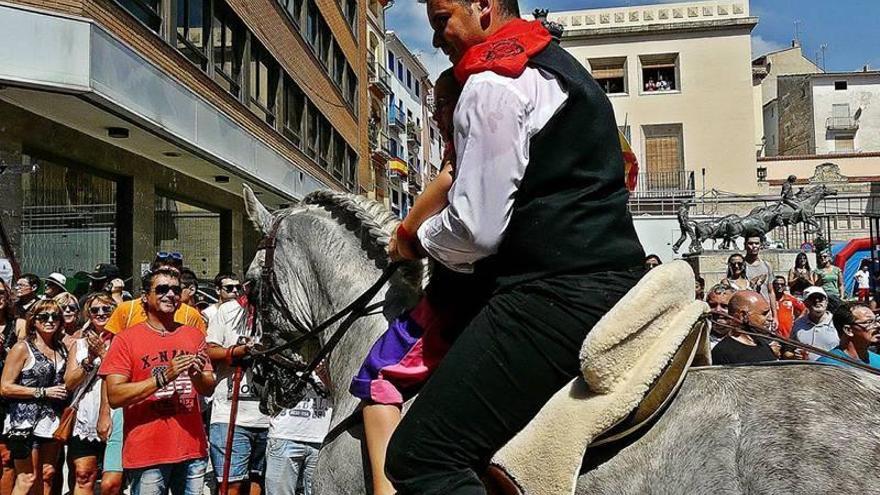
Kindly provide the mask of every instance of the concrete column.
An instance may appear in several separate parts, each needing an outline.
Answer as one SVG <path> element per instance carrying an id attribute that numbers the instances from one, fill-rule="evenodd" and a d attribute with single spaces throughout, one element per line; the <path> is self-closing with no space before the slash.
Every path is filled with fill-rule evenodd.
<path id="1" fill-rule="evenodd" d="M 7 171 L 0 174 L 0 216 L 18 262 L 22 264 L 21 251 L 22 201 L 23 201 L 22 178 L 18 171 Z M 0 164 L 9 165 L 20 165 L 23 159 L 20 142 L 13 142 L 0 140 Z M 9 253 L 3 253 L 3 257 L 9 257 Z"/>
<path id="2" fill-rule="evenodd" d="M 156 199 L 155 184 L 151 181 L 144 177 L 135 177 L 132 182 L 132 202 L 131 209 L 132 213 L 131 226 L 131 232 L 127 233 L 120 232 L 120 235 L 129 235 L 132 240 L 131 250 L 133 285 L 136 289 L 140 287 L 140 278 L 142 266 L 151 263 L 155 256 L 155 203 Z"/>
<path id="3" fill-rule="evenodd" d="M 246 220 L 241 210 L 231 210 L 229 213 L 231 217 L 231 230 L 229 239 L 220 238 L 222 243 L 229 243 L 230 247 L 229 258 L 229 267 L 233 273 L 242 274 L 250 260 L 245 259 L 243 250 L 245 235 L 244 229 L 250 227 L 249 223 L 245 225 Z"/>

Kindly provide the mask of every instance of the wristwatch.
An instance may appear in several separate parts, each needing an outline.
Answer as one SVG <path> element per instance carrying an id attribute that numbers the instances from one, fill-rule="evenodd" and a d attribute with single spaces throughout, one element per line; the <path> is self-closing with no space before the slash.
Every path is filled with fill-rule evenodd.
<path id="1" fill-rule="evenodd" d="M 39 399 L 45 397 L 45 388 L 39 387 L 35 389 L 34 394 L 34 398 Z"/>

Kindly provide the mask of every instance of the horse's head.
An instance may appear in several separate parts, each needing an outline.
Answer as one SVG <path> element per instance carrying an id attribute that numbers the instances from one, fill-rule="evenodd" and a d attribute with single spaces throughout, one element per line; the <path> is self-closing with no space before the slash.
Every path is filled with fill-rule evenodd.
<path id="1" fill-rule="evenodd" d="M 272 213 L 257 199 L 252 190 L 245 185 L 244 196 L 248 217 L 263 237 L 260 248 L 249 268 L 247 278 L 251 286 L 249 300 L 254 307 L 262 348 L 272 348 L 293 342 L 353 301 L 375 282 L 388 262 L 385 249 L 389 235 L 398 222 L 382 205 L 362 197 L 329 191 L 310 194 L 297 206 Z M 260 391 L 262 409 L 273 412 L 296 405 L 300 398 L 292 392 L 298 368 L 311 361 L 333 332 L 334 326 L 316 337 L 255 362 L 255 384 Z M 387 290 L 383 290 L 386 317 L 395 316 L 416 297 L 413 290 L 421 284 L 415 282 L 421 271 L 416 272 L 412 266 L 406 266 L 394 275 Z M 346 359 L 370 345 L 388 322 L 380 315 L 360 320 L 334 350 L 335 362 L 344 355 Z M 350 371 L 339 369 L 341 375 Z"/>

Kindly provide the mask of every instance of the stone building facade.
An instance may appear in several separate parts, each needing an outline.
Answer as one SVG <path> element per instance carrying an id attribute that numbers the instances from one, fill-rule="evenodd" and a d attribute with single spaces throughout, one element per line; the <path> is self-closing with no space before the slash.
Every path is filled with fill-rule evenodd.
<path id="1" fill-rule="evenodd" d="M 242 183 L 250 184 L 270 208 L 285 207 L 319 187 L 363 193 L 370 180 L 370 165 L 366 23 L 367 0 L 14 0 L 0 6 L 0 159 L 8 167 L 2 176 L 1 210 L 23 269 L 45 276 L 48 271 L 90 271 L 97 262 L 114 262 L 136 283 L 142 267 L 159 250 L 180 250 L 201 278 L 211 278 L 219 269 L 241 271 L 252 255 L 257 239 L 244 214 L 241 196 Z"/>

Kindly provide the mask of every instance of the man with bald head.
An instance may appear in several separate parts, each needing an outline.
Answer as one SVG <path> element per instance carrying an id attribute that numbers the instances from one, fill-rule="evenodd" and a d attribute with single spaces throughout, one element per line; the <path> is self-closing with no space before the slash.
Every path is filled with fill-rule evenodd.
<path id="1" fill-rule="evenodd" d="M 730 298 L 728 305 L 729 321 L 731 325 L 730 332 L 712 350 L 712 363 L 719 365 L 775 361 L 777 357 L 767 342 L 759 338 L 754 338 L 741 332 L 740 329 L 746 330 L 770 332 L 772 317 L 770 303 L 760 293 L 752 291 L 738 291 Z"/>

